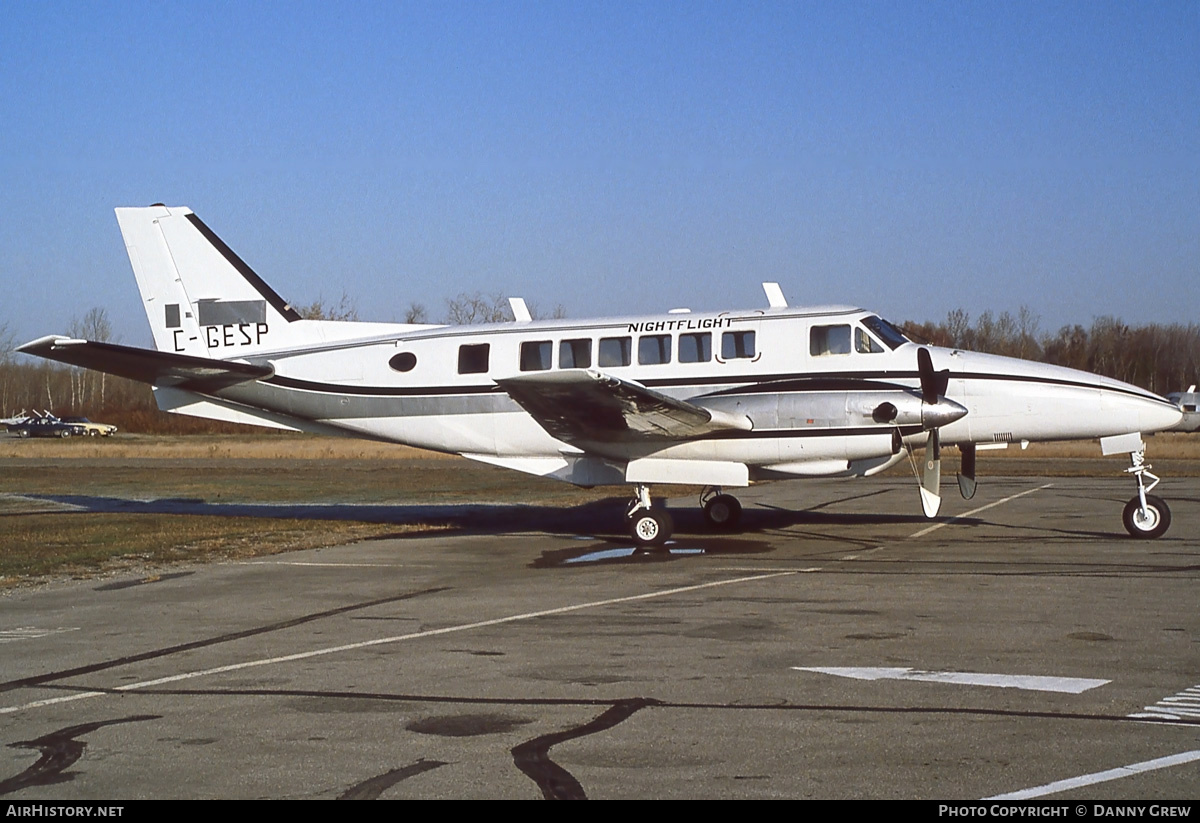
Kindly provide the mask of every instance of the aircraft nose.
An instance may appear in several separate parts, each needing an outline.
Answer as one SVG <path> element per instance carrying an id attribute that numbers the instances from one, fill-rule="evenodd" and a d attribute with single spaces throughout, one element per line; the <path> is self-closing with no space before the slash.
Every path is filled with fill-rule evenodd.
<path id="1" fill-rule="evenodd" d="M 1101 378 L 1103 405 L 1106 412 L 1128 419 L 1128 430 L 1145 433 L 1166 430 L 1178 425 L 1183 420 L 1183 412 L 1179 407 L 1163 398 L 1132 386 L 1109 378 Z"/>
<path id="2" fill-rule="evenodd" d="M 1176 426 L 1183 420 L 1183 412 L 1179 407 L 1160 404 L 1152 401 L 1146 401 L 1143 408 L 1139 410 L 1139 416 L 1142 421 L 1142 432 L 1166 430 Z"/>

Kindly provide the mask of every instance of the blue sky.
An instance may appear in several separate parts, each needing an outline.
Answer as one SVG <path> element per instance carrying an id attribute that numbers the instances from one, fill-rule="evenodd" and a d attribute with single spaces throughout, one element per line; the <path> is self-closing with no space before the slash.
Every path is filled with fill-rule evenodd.
<path id="1" fill-rule="evenodd" d="M 561 303 L 571 316 L 762 306 L 761 280 L 778 280 L 793 303 L 850 303 L 874 308 L 893 320 L 941 320 L 949 310 L 1008 312 L 1029 304 L 1047 330 L 1109 314 L 1133 323 L 1199 321 L 1200 298 L 1200 2 L 713 3 L 88 3 L 5 3 L 0 43 L 0 319 L 20 341 L 65 328 L 94 305 L 106 308 L 124 342 L 148 345 L 149 336 L 112 208 L 158 202 L 190 206 L 281 294 L 297 304 L 349 294 L 365 320 L 398 320 L 412 301 L 441 316 L 445 297 L 476 289 L 524 296 L 546 308 Z"/>

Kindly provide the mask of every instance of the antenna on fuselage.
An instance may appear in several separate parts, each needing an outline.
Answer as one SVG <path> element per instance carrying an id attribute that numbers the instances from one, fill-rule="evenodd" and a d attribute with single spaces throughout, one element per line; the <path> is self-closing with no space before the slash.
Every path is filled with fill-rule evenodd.
<path id="1" fill-rule="evenodd" d="M 531 322 L 532 318 L 531 314 L 523 298 L 519 297 L 509 297 L 508 300 L 515 322 Z"/>
<path id="2" fill-rule="evenodd" d="M 767 297 L 770 308 L 787 308 L 788 304 L 784 295 L 778 282 L 763 282 L 762 287 Z"/>

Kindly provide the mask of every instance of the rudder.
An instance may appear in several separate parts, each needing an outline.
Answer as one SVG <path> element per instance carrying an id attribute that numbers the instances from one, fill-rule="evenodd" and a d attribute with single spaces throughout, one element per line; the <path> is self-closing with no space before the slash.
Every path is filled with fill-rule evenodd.
<path id="1" fill-rule="evenodd" d="M 116 214 L 158 350 L 219 359 L 234 358 L 295 342 L 299 328 L 289 326 L 302 318 L 188 208 L 157 206 L 142 208 L 117 208 Z"/>

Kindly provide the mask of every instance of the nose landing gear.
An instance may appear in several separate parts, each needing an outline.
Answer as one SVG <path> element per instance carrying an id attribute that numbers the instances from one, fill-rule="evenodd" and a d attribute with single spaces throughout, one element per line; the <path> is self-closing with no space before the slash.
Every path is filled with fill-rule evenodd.
<path id="1" fill-rule="evenodd" d="M 1151 466 L 1145 462 L 1145 446 L 1143 442 L 1139 450 L 1130 452 L 1132 466 L 1124 471 L 1135 476 L 1139 493 L 1125 505 L 1122 517 L 1124 525 L 1128 533 L 1135 538 L 1148 539 L 1157 538 L 1165 534 L 1171 524 L 1171 511 L 1164 500 L 1148 493 L 1160 482 L 1160 478 L 1149 471 Z M 1147 484 L 1144 479 L 1148 477 L 1152 482 Z"/>

